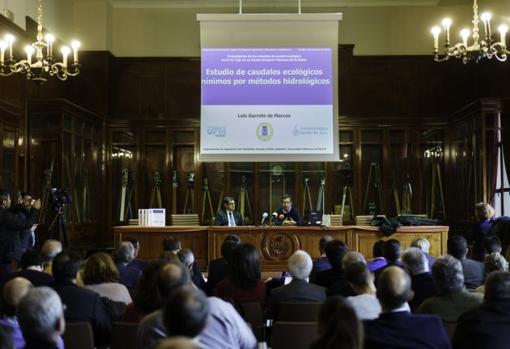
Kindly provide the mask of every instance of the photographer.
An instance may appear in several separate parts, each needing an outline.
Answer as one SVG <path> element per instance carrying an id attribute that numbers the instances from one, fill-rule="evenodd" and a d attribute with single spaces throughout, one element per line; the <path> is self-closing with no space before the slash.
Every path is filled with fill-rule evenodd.
<path id="1" fill-rule="evenodd" d="M 27 220 L 30 214 L 30 211 L 35 201 L 29 193 L 25 192 L 21 192 L 18 204 L 12 207 L 11 207 L 10 211 L 15 214 L 19 216 L 23 220 Z M 20 231 L 20 254 L 22 254 L 29 249 L 35 248 L 36 242 L 35 230 L 36 226 L 34 226 L 29 229 Z"/>
<path id="2" fill-rule="evenodd" d="M 20 241 L 20 231 L 29 230 L 33 225 L 37 223 L 41 206 L 41 202 L 39 199 L 35 201 L 33 205 L 30 209 L 27 218 L 25 219 L 9 211 L 11 204 L 11 199 L 10 194 L 7 190 L 0 189 L 0 273 L 10 272 L 10 264 L 14 261 L 19 261 L 21 256 Z"/>

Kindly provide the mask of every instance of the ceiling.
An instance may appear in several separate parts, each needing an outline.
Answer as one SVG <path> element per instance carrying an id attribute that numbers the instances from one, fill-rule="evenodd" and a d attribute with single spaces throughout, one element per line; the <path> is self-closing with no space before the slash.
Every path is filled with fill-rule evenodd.
<path id="1" fill-rule="evenodd" d="M 353 7 L 363 7 L 382 6 L 386 7 L 403 6 L 436 6 L 444 2 L 455 2 L 456 4 L 471 3 L 471 0 L 302 0 L 302 9 L 310 8 Z M 227 8 L 238 7 L 239 0 L 107 0 L 114 8 L 198 8 L 225 7 Z M 250 8 L 269 8 L 280 7 L 285 8 L 297 6 L 298 0 L 243 0 L 243 7 Z"/>

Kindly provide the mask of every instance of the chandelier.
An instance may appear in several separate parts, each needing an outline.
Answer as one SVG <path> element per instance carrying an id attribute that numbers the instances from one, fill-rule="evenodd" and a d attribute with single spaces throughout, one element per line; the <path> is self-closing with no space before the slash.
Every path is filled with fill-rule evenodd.
<path id="1" fill-rule="evenodd" d="M 491 14 L 487 12 L 482 13 L 479 20 L 478 13 L 478 7 L 477 0 L 473 1 L 473 26 L 472 31 L 464 27 L 460 32 L 460 36 L 463 41 L 452 45 L 450 42 L 450 28 L 452 21 L 449 17 L 442 20 L 442 29 L 438 26 L 434 26 L 431 30 L 434 41 L 434 49 L 433 53 L 435 61 L 440 62 L 448 60 L 451 57 L 461 59 L 464 64 L 471 62 L 479 62 L 482 58 L 491 59 L 494 57 L 500 61 L 506 61 L 508 52 L 505 39 L 508 31 L 508 27 L 505 23 L 498 27 L 499 35 L 499 40 L 496 39 L 491 31 Z M 444 51 L 439 53 L 439 35 L 443 29 L 445 35 L 444 46 Z M 484 29 L 484 37 L 480 38 L 479 28 L 480 18 L 483 23 Z M 468 42 L 471 35 L 472 42 Z"/>
<path id="2" fill-rule="evenodd" d="M 42 18 L 43 14 L 42 5 L 42 0 L 38 0 L 37 37 L 37 41 L 25 47 L 26 59 L 17 60 L 13 54 L 13 44 L 16 38 L 11 34 L 5 35 L 4 39 L 0 41 L 0 76 L 8 76 L 17 73 L 26 75 L 27 80 L 32 80 L 39 83 L 43 83 L 47 81 L 47 76 L 55 76 L 62 80 L 66 80 L 70 76 L 75 76 L 79 74 L 80 65 L 78 59 L 78 51 L 81 45 L 79 41 L 73 40 L 70 48 L 66 46 L 61 47 L 60 51 L 62 56 L 62 62 L 56 62 L 53 53 L 53 44 L 55 41 L 55 36 L 49 33 L 43 34 L 43 27 Z M 73 58 L 72 63 L 67 60 L 71 52 L 71 47 L 73 52 Z"/>

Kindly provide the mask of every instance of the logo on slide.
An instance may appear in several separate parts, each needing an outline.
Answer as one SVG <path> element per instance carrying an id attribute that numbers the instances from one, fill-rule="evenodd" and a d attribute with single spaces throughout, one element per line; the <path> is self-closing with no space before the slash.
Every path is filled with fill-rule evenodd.
<path id="1" fill-rule="evenodd" d="M 207 134 L 209 135 L 213 135 L 217 137 L 225 137 L 226 135 L 226 128 L 224 127 L 208 127 L 207 130 Z"/>
<path id="2" fill-rule="evenodd" d="M 292 131 L 294 135 L 294 136 L 298 136 L 300 134 L 300 130 L 298 128 L 296 124 L 293 131 Z"/>
<path id="3" fill-rule="evenodd" d="M 269 141 L 273 136 L 273 129 L 270 123 L 265 122 L 258 125 L 256 130 L 257 138 L 262 141 Z"/>

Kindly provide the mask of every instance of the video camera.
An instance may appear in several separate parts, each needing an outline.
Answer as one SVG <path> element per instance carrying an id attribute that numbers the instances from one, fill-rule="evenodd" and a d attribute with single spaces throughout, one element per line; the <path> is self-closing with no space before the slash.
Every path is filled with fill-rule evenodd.
<path id="1" fill-rule="evenodd" d="M 53 208 L 55 209 L 60 208 L 66 205 L 71 203 L 72 199 L 71 196 L 66 189 L 56 188 L 53 188 L 49 189 L 49 201 Z"/>

